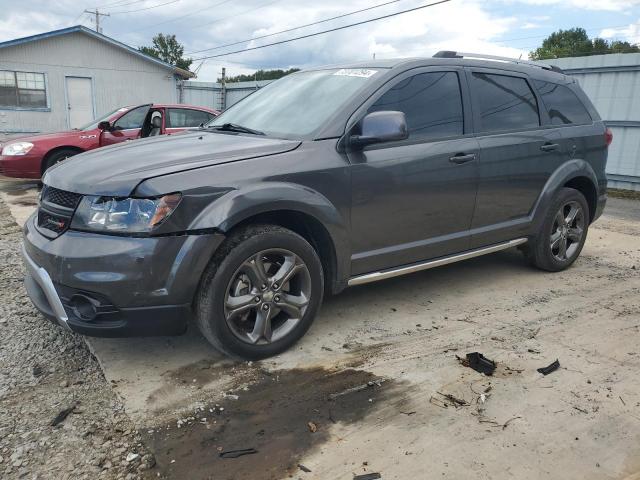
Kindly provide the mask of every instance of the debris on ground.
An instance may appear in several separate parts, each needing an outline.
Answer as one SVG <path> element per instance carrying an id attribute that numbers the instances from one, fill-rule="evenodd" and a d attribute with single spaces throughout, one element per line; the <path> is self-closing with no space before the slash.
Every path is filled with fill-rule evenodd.
<path id="1" fill-rule="evenodd" d="M 361 475 L 357 475 L 353 477 L 353 480 L 373 480 L 382 479 L 381 474 L 376 472 L 377 473 L 370 473 Z"/>
<path id="2" fill-rule="evenodd" d="M 137 459 L 140 455 L 137 453 L 129 453 L 126 458 L 127 463 L 128 462 L 131 462 Z"/>
<path id="3" fill-rule="evenodd" d="M 374 381 L 370 381 L 365 384 L 359 385 L 342 391 L 337 393 L 333 393 L 328 396 L 328 400 L 334 400 L 342 396 L 350 394 L 359 392 L 367 389 L 376 387 L 380 387 L 385 380 L 383 379 Z"/>
<path id="4" fill-rule="evenodd" d="M 298 468 L 301 470 L 306 473 L 310 473 L 312 471 L 309 468 L 301 464 L 298 464 Z"/>
<path id="5" fill-rule="evenodd" d="M 559 360 L 558 359 L 546 367 L 538 368 L 537 371 L 545 376 L 557 370 L 560 366 Z"/>
<path id="6" fill-rule="evenodd" d="M 312 433 L 316 433 L 317 429 L 317 425 L 313 422 L 312 423 L 311 421 L 307 423 L 307 426 L 310 432 Z"/>
<path id="7" fill-rule="evenodd" d="M 74 411 L 77 406 L 77 402 L 74 402 L 71 406 L 67 408 L 60 411 L 52 421 L 50 425 L 54 427 L 58 425 L 64 421 L 68 416 L 70 414 Z"/>
<path id="8" fill-rule="evenodd" d="M 219 454 L 219 457 L 225 459 L 231 459 L 236 458 L 247 455 L 256 454 L 259 452 L 253 448 L 248 448 L 246 449 L 242 449 L 226 451 Z"/>
<path id="9" fill-rule="evenodd" d="M 451 394 L 447 394 L 439 392 L 435 392 L 440 397 L 431 396 L 430 403 L 442 408 L 448 408 L 450 405 L 456 408 L 470 405 L 466 400 L 456 397 Z"/>
<path id="10" fill-rule="evenodd" d="M 466 358 L 462 358 L 456 355 L 456 357 L 461 365 L 471 368 L 479 373 L 483 373 L 488 376 L 492 376 L 496 368 L 496 364 L 493 360 L 488 359 L 478 352 L 467 353 Z"/>

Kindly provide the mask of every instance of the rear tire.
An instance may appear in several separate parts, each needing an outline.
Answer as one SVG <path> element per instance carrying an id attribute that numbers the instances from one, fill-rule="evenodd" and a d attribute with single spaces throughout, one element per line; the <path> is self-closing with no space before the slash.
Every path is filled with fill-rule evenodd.
<path id="1" fill-rule="evenodd" d="M 42 172 L 43 175 L 50 168 L 56 164 L 61 162 L 68 158 L 81 153 L 76 150 L 70 149 L 61 149 L 47 155 L 43 161 Z"/>
<path id="2" fill-rule="evenodd" d="M 204 273 L 195 301 L 196 322 L 200 331 L 215 348 L 228 356 L 249 360 L 266 358 L 287 350 L 303 336 L 311 325 L 322 302 L 324 287 L 324 278 L 322 264 L 315 250 L 304 238 L 292 231 L 276 225 L 252 225 L 232 233 L 214 256 Z"/>
<path id="3" fill-rule="evenodd" d="M 588 204 L 583 194 L 577 190 L 564 187 L 557 193 L 546 213 L 540 233 L 526 245 L 525 254 L 533 265 L 542 270 L 553 272 L 561 271 L 569 267 L 579 256 L 586 240 L 589 226 L 590 216 Z"/>

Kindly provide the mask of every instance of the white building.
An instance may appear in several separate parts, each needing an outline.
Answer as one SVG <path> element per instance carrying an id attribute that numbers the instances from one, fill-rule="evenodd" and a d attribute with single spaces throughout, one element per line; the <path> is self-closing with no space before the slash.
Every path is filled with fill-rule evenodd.
<path id="1" fill-rule="evenodd" d="M 121 106 L 148 103 L 179 103 L 177 84 L 185 79 L 193 77 L 191 73 L 144 54 L 129 46 L 82 26 L 81 25 L 0 43 L 0 141 L 5 137 L 63 130 L 78 127 Z"/>

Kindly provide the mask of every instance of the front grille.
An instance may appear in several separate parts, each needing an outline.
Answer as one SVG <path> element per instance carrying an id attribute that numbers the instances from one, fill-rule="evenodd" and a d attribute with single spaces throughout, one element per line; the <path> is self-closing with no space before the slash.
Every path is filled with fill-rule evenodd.
<path id="1" fill-rule="evenodd" d="M 42 193 L 42 201 L 50 203 L 67 208 L 75 209 L 82 195 L 76 193 L 64 191 L 50 186 L 44 186 Z"/>
<path id="2" fill-rule="evenodd" d="M 37 224 L 38 228 L 42 234 L 50 238 L 54 238 L 60 235 L 69 228 L 74 212 L 82 197 L 81 194 L 66 191 L 45 185 L 42 190 L 37 217 Z"/>

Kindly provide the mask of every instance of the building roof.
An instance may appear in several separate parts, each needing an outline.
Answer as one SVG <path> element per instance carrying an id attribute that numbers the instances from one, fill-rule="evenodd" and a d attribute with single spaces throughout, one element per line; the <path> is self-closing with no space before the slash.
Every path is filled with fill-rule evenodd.
<path id="1" fill-rule="evenodd" d="M 90 36 L 124 50 L 143 59 L 170 69 L 174 73 L 179 76 L 186 79 L 196 77 L 193 73 L 165 62 L 157 58 L 147 55 L 132 47 L 100 33 L 81 25 L 77 25 L 70 27 L 52 31 L 12 40 L 0 42 L 0 49 L 14 46 L 72 33 L 82 33 Z"/>

